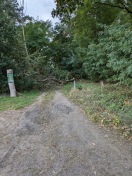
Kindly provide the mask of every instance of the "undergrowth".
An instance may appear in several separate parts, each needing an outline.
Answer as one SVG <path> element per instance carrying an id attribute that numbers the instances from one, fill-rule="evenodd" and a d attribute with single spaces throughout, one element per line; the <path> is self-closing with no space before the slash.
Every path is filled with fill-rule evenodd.
<path id="1" fill-rule="evenodd" d="M 83 109 L 84 113 L 88 115 L 91 119 L 100 124 L 103 126 L 108 126 L 116 129 L 125 136 L 131 138 L 132 138 L 132 89 L 130 88 L 117 85 L 107 84 L 102 85 L 99 83 L 92 83 L 78 82 L 76 88 L 77 89 L 73 89 L 73 85 L 69 84 L 65 85 L 64 89 L 64 93 L 69 97 L 78 105 Z"/>

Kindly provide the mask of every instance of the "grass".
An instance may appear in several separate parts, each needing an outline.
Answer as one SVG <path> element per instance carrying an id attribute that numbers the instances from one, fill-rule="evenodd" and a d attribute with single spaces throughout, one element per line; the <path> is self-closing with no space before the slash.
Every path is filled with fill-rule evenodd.
<path id="1" fill-rule="evenodd" d="M 75 91 L 72 84 L 68 84 L 64 86 L 64 93 L 74 101 L 72 102 L 74 102 L 81 107 L 85 114 L 92 118 L 91 119 L 100 124 L 103 126 L 103 125 L 118 129 L 124 136 L 128 136 L 130 137 L 132 133 L 132 89 L 127 87 L 119 86 L 110 84 L 106 84 L 102 87 L 100 83 L 94 83 L 78 82 Z"/>
<path id="2" fill-rule="evenodd" d="M 49 104 L 49 103 L 53 98 L 55 94 L 55 91 L 53 90 L 48 90 L 50 91 L 46 91 L 44 95 L 42 100 L 42 104 L 43 108 L 47 109 L 47 107 Z"/>
<path id="3" fill-rule="evenodd" d="M 14 97 L 12 98 L 7 95 L 0 96 L 0 111 L 11 110 L 16 110 L 24 107 L 29 105 L 33 103 L 37 97 L 42 93 L 38 91 L 31 91 L 29 92 L 23 92 L 20 96 Z"/>

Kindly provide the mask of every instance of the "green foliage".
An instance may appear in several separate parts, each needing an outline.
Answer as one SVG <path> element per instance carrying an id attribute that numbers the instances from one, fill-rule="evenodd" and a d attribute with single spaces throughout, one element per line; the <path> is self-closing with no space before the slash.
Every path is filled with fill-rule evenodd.
<path id="1" fill-rule="evenodd" d="M 13 69 L 15 74 L 15 78 L 16 84 L 18 89 L 22 88 L 24 84 L 25 76 L 24 74 L 26 69 L 26 65 L 24 48 L 22 42 L 22 38 L 21 34 L 17 31 L 17 27 L 18 21 L 20 18 L 20 10 L 18 7 L 17 1 L 13 0 L 9 1 L 10 0 L 2 0 L 4 1 L 0 1 L 0 17 L 1 15 L 0 22 L 0 68 L 0 93 L 4 92 L 8 90 L 7 81 L 6 70 L 9 69 Z M 22 86 L 21 83 L 21 82 L 23 82 Z"/>
<path id="2" fill-rule="evenodd" d="M 83 4 L 83 0 L 62 0 L 64 1 L 60 0 L 55 0 L 56 5 L 56 9 L 53 9 L 52 14 L 53 17 L 58 16 L 62 19 L 65 19 L 63 20 L 68 21 L 70 18 L 72 13 L 77 9 Z"/>
<path id="3" fill-rule="evenodd" d="M 93 7 L 94 11 L 97 5 L 99 7 L 97 8 L 109 7 L 113 8 L 115 11 L 119 9 L 120 10 L 122 10 L 129 14 L 132 14 L 132 1 L 130 0 L 111 0 L 113 1 L 109 0 L 104 0 L 106 1 L 98 0 L 67 0 L 55 0 L 56 5 L 56 9 L 53 9 L 52 14 L 53 17 L 58 16 L 62 19 L 66 21 L 72 17 L 71 13 L 72 14 L 75 13 L 80 7 L 85 8 L 83 7 L 87 6 L 87 3 L 90 3 L 94 5 Z"/>
<path id="4" fill-rule="evenodd" d="M 73 19 L 72 17 L 71 23 L 73 26 L 74 38 L 79 45 L 79 46 L 83 47 L 87 47 L 90 42 L 91 44 L 91 41 L 97 42 L 98 40 L 98 34 L 101 30 L 102 32 L 102 27 L 99 25 L 98 24 L 110 25 L 115 19 L 117 16 L 119 12 L 119 10 L 116 10 L 109 6 L 103 6 L 97 3 L 86 0 L 85 2 L 85 6 L 82 6 L 76 13 L 75 17 Z"/>
<path id="5" fill-rule="evenodd" d="M 81 78 L 89 79 L 97 81 L 104 80 L 111 82 L 118 82 L 122 84 L 129 85 L 131 84 L 132 76 L 132 57 L 131 52 L 132 40 L 131 42 L 132 35 L 131 4 L 129 1 L 120 0 L 112 1 L 108 0 L 104 1 L 98 0 L 93 1 L 89 0 L 56 1 L 56 10 L 53 11 L 53 16 L 58 15 L 62 19 L 61 24 L 57 24 L 53 27 L 50 21 L 35 20 L 31 17 L 28 16 L 22 17 L 21 9 L 19 8 L 16 0 L 0 0 L 0 16 L 1 14 L 0 23 L 0 70 L 0 93 L 8 91 L 6 71 L 8 69 L 14 69 L 15 83 L 18 91 L 40 88 L 44 88 L 44 84 L 39 82 L 49 77 L 60 79 Z M 24 22 L 25 36 L 24 40 L 22 36 L 22 21 Z M 27 53 L 25 49 L 25 41 L 29 55 L 27 58 Z M 70 17 L 71 21 L 67 23 L 63 22 Z"/>
<path id="6" fill-rule="evenodd" d="M 83 65 L 85 70 L 85 71 L 90 79 L 97 80 L 95 79 L 99 80 L 102 79 L 110 81 L 119 82 L 127 85 L 132 83 L 131 81 L 132 75 L 132 57 L 131 53 L 132 47 L 132 39 L 131 41 L 132 35 L 132 29 L 130 25 L 128 24 L 119 25 L 115 24 L 117 25 L 105 26 L 104 28 L 104 32 L 100 32 L 99 35 L 99 40 L 98 44 L 94 43 L 89 45 L 87 50 L 86 59 Z"/>
<path id="7" fill-rule="evenodd" d="M 111 82 L 118 82 L 122 84 L 130 85 L 132 82 L 132 65 L 131 56 L 132 45 L 131 40 L 132 30 L 131 26 L 132 24 L 131 15 L 132 11 L 131 7 L 132 3 L 130 1 L 120 0 L 114 0 L 112 1 L 108 0 L 104 1 L 98 0 L 93 1 L 87 0 L 82 1 L 56 1 L 56 10 L 54 15 L 58 15 L 64 19 L 67 15 L 74 14 L 71 18 L 70 24 L 72 29 L 73 41 L 71 41 L 77 44 L 74 46 L 71 57 L 66 57 L 64 64 L 65 68 L 72 72 L 72 74 L 76 77 L 79 75 L 84 78 L 88 78 L 95 81 L 104 80 Z M 59 62 L 60 64 L 62 60 L 60 58 Z"/>
<path id="8" fill-rule="evenodd" d="M 63 89 L 64 91 L 65 92 L 67 93 L 65 94 L 69 94 L 69 93 L 73 87 L 73 84 L 69 83 L 65 85 Z"/>
<path id="9" fill-rule="evenodd" d="M 83 88 L 81 84 L 79 84 L 78 86 L 77 84 L 77 89 L 82 90 L 82 88 Z"/>
<path id="10" fill-rule="evenodd" d="M 26 42 L 29 53 L 30 54 L 32 54 L 37 51 L 42 52 L 40 51 L 45 50 L 45 48 L 49 45 L 50 41 L 50 40 L 52 37 L 52 26 L 50 21 L 46 21 L 46 22 L 40 20 L 39 22 L 39 20 L 35 20 L 32 18 L 29 22 L 25 24 L 24 29 L 25 27 L 25 32 Z"/>
<path id="11" fill-rule="evenodd" d="M 82 65 L 81 60 L 77 59 L 76 52 L 75 50 L 76 46 L 74 42 L 73 41 L 72 28 L 71 30 L 70 26 L 62 24 L 56 24 L 54 28 L 54 36 L 52 41 L 49 46 L 48 51 L 48 56 L 52 62 L 53 65 L 52 74 L 53 75 L 57 78 L 62 79 L 69 79 L 69 78 L 82 75 L 81 71 Z"/>

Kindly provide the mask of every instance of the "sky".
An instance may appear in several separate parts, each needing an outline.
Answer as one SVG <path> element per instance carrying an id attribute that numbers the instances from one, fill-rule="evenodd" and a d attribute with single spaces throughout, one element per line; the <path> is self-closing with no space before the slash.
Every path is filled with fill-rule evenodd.
<path id="1" fill-rule="evenodd" d="M 51 12 L 54 7 L 55 9 L 55 5 L 54 0 L 24 0 L 25 7 L 24 8 L 25 15 L 33 16 L 35 19 L 39 17 L 40 20 L 45 20 L 43 21 L 50 20 L 54 23 L 60 21 L 56 18 L 54 19 L 53 17 L 52 19 Z M 19 2 L 23 0 L 18 0 L 19 5 L 21 3 Z"/>

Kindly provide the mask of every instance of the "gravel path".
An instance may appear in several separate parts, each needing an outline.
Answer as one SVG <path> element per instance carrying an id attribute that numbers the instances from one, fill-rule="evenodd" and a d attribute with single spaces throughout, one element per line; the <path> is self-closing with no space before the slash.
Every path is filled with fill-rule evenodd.
<path id="1" fill-rule="evenodd" d="M 44 107 L 42 100 L 23 110 L 0 113 L 0 176 L 75 176 L 132 176 L 132 151 L 131 144 L 127 146 L 122 142 L 116 141 L 114 137 L 108 133 L 105 129 L 101 129 L 86 118 L 77 107 L 70 102 L 61 92 L 56 92 L 54 99 L 45 107 Z"/>

